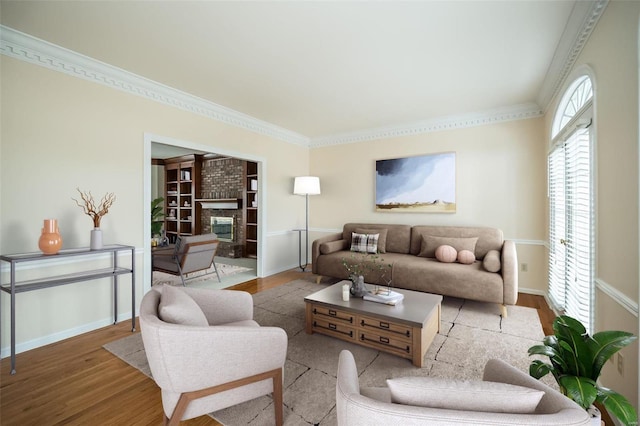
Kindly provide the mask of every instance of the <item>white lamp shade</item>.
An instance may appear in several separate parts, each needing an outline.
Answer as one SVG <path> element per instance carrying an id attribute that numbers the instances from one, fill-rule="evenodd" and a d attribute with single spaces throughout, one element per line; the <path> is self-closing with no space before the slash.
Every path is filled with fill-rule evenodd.
<path id="1" fill-rule="evenodd" d="M 320 186 L 319 177 L 311 176 L 303 176 L 301 177 L 295 177 L 294 185 L 294 189 L 293 193 L 297 195 L 317 195 L 321 193 Z"/>

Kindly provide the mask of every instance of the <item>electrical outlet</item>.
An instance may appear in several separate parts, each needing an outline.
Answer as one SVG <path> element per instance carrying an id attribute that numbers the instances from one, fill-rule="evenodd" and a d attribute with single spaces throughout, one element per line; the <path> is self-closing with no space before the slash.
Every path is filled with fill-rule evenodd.
<path id="1" fill-rule="evenodd" d="M 621 376 L 624 374 L 624 357 L 621 355 L 623 354 L 618 353 L 618 360 L 617 367 L 618 371 Z"/>
<path id="2" fill-rule="evenodd" d="M 521 263 L 521 272 L 528 272 L 528 264 L 526 263 Z"/>

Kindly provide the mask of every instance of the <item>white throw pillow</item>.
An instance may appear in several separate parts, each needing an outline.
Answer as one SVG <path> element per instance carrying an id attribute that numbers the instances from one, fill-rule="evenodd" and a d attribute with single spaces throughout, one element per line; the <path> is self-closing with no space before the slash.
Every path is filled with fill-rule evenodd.
<path id="1" fill-rule="evenodd" d="M 161 299 L 158 310 L 159 318 L 163 321 L 175 324 L 199 326 L 209 326 L 208 322 L 202 310 L 194 300 L 187 294 L 179 288 L 168 285 L 165 285 L 162 290 Z"/>
<path id="2" fill-rule="evenodd" d="M 391 402 L 406 405 L 459 410 L 501 413 L 529 414 L 534 412 L 545 392 L 534 389 L 503 383 L 480 381 L 467 381 L 425 377 L 402 377 L 404 378 L 388 379 L 387 383 L 391 396 Z"/>

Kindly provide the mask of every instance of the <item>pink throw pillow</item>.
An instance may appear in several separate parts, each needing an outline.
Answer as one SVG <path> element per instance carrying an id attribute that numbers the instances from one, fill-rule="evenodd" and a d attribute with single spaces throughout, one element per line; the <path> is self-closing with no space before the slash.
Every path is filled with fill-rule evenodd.
<path id="1" fill-rule="evenodd" d="M 462 250 L 458 252 L 457 259 L 459 263 L 464 264 L 470 264 L 474 263 L 476 258 L 475 257 L 474 253 L 469 250 Z"/>
<path id="2" fill-rule="evenodd" d="M 441 245 L 436 249 L 435 254 L 436 259 L 441 262 L 446 263 L 451 263 L 456 261 L 457 257 L 457 252 L 452 246 L 448 245 Z"/>

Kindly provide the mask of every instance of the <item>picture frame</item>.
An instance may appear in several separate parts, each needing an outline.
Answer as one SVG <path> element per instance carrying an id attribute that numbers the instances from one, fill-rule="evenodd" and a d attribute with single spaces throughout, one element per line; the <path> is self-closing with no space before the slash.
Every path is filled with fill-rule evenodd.
<path id="1" fill-rule="evenodd" d="M 381 212 L 450 213 L 455 213 L 457 208 L 456 201 L 456 152 L 445 152 L 408 157 L 390 159 L 376 160 L 376 178 L 375 197 L 376 211 Z"/>

